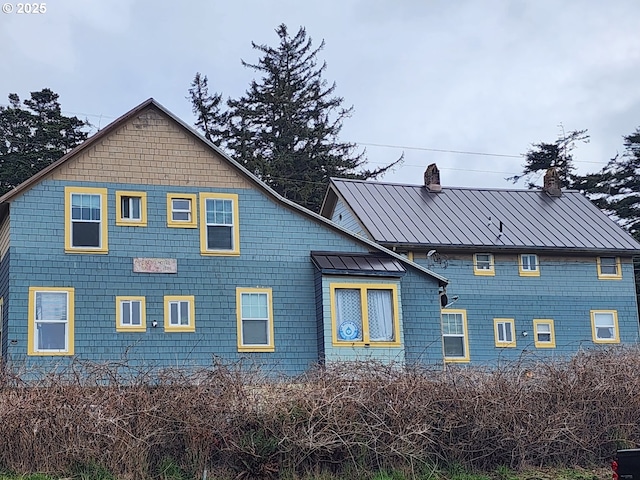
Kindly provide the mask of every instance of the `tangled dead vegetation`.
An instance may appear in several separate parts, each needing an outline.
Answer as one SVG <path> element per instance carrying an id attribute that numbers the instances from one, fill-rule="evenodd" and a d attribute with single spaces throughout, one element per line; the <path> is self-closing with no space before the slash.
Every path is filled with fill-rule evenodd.
<path id="1" fill-rule="evenodd" d="M 120 364 L 95 365 L 77 362 L 54 373 L 32 372 L 19 374 L 7 367 L 0 381 L 0 468 L 22 473 L 38 471 L 59 474 L 72 471 L 79 465 L 98 465 L 123 478 L 149 478 L 168 459 L 193 476 L 205 471 L 225 471 L 249 478 L 267 478 L 286 472 L 332 471 L 369 472 L 386 468 L 440 464 L 457 464 L 488 471 L 503 465 L 515 469 L 533 466 L 582 466 L 603 465 L 619 447 L 635 447 L 640 441 L 640 350 L 632 348 L 583 352 L 566 361 L 503 366 L 498 369 L 457 368 L 441 370 L 383 365 L 371 362 L 347 363 L 314 369 L 300 379 L 264 377 L 260 369 L 220 363 L 199 371 L 144 371 Z"/>

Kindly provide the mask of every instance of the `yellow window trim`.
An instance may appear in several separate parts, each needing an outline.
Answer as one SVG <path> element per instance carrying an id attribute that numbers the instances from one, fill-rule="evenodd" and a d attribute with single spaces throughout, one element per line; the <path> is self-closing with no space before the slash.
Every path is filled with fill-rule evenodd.
<path id="1" fill-rule="evenodd" d="M 238 287 L 236 290 L 236 302 L 237 324 L 237 346 L 239 352 L 275 352 L 274 333 L 274 320 L 273 313 L 272 290 L 271 288 L 244 288 Z M 268 307 L 268 313 L 269 317 L 268 321 L 269 343 L 266 345 L 243 345 L 242 340 L 242 293 L 261 293 L 267 295 Z"/>
<path id="2" fill-rule="evenodd" d="M 605 280 L 622 280 L 622 275 L 621 262 L 620 257 L 615 257 L 616 261 L 616 265 L 617 273 L 615 274 L 606 274 L 602 273 L 601 268 L 601 257 L 597 257 L 597 267 L 598 279 Z"/>
<path id="3" fill-rule="evenodd" d="M 139 191 L 116 191 L 116 225 L 121 226 L 128 226 L 147 227 L 147 193 Z M 122 209 L 121 203 L 122 197 L 131 197 L 140 198 L 140 219 L 127 219 L 122 217 Z"/>
<path id="4" fill-rule="evenodd" d="M 212 256 L 236 256 L 240 255 L 239 213 L 238 198 L 238 194 L 200 192 L 200 210 L 202 217 L 200 232 L 200 251 L 201 255 Z M 234 220 L 232 237 L 233 241 L 233 250 L 211 250 L 207 248 L 207 240 L 206 199 L 223 199 L 232 200 L 233 206 L 233 214 Z"/>
<path id="5" fill-rule="evenodd" d="M 499 348 L 516 348 L 516 341 L 515 322 L 513 318 L 494 318 L 494 326 L 495 346 Z M 510 342 L 504 341 L 499 341 L 499 337 L 498 326 L 499 323 L 509 323 L 511 326 L 512 338 L 514 339 Z"/>
<path id="6" fill-rule="evenodd" d="M 397 347 L 401 346 L 400 335 L 398 293 L 396 283 L 383 284 L 353 283 L 330 283 L 330 301 L 332 333 L 332 345 L 335 347 L 369 347 L 373 348 L 386 347 Z M 338 339 L 337 332 L 337 321 L 335 295 L 335 289 L 356 289 L 360 290 L 360 298 L 361 302 L 363 339 L 362 341 L 342 341 Z M 390 342 L 386 342 L 370 341 L 368 319 L 368 309 L 367 290 L 391 290 L 392 294 L 394 341 Z"/>
<path id="7" fill-rule="evenodd" d="M 592 336 L 593 342 L 599 344 L 616 344 L 620 343 L 620 336 L 618 326 L 618 316 L 616 310 L 591 310 L 590 313 L 591 318 Z M 613 318 L 615 337 L 614 339 L 598 339 L 596 334 L 595 315 L 597 314 L 612 314 Z"/>
<path id="8" fill-rule="evenodd" d="M 534 254 L 520 254 L 518 258 L 519 275 L 526 277 L 540 277 L 540 266 L 539 259 L 538 255 Z M 537 268 L 535 271 L 527 270 L 523 270 L 523 264 L 522 257 L 525 256 L 536 256 L 536 264 Z"/>
<path id="9" fill-rule="evenodd" d="M 554 324 L 554 319 L 533 319 L 533 325 L 534 343 L 536 348 L 556 348 L 556 342 Z M 539 342 L 538 339 L 537 324 L 550 324 L 550 334 L 551 342 Z"/>
<path id="10" fill-rule="evenodd" d="M 74 288 L 70 287 L 29 287 L 28 314 L 28 341 L 27 354 L 30 356 L 69 356 L 74 355 Z M 37 351 L 35 347 L 36 336 L 35 315 L 35 296 L 36 292 L 67 292 L 68 309 L 67 313 L 68 317 L 67 321 L 68 335 L 68 348 L 64 351 Z"/>
<path id="11" fill-rule="evenodd" d="M 116 296 L 116 331 L 123 332 L 146 332 L 146 315 L 145 296 Z M 141 325 L 131 326 L 122 325 L 121 322 L 122 316 L 121 301 L 139 301 L 141 304 Z"/>
<path id="12" fill-rule="evenodd" d="M 463 325 L 464 339 L 463 338 L 464 343 L 465 357 L 448 357 L 444 356 L 444 334 L 442 334 L 442 338 L 443 356 L 445 363 L 466 363 L 470 362 L 469 341 L 467 318 L 467 313 L 465 309 L 442 309 L 441 314 L 449 313 L 450 314 L 462 314 Z M 441 321 L 442 323 L 442 316 Z M 442 330 L 442 324 L 441 327 Z"/>
<path id="13" fill-rule="evenodd" d="M 64 188 L 65 194 L 65 253 L 75 253 L 104 254 L 108 254 L 108 217 L 107 188 L 96 188 L 68 186 Z M 80 194 L 92 194 L 101 196 L 101 219 L 100 223 L 101 227 L 101 247 L 97 248 L 81 247 L 73 247 L 72 242 L 71 233 L 72 229 L 71 224 L 71 195 L 75 193 Z"/>
<path id="14" fill-rule="evenodd" d="M 176 228 L 197 228 L 197 203 L 196 194 L 178 193 L 167 193 L 167 227 Z M 188 199 L 191 203 L 191 221 L 177 221 L 172 219 L 172 199 Z"/>
<path id="15" fill-rule="evenodd" d="M 174 295 L 170 296 L 164 296 L 164 326 L 165 332 L 195 332 L 195 296 L 191 295 L 192 296 L 187 295 L 179 296 Z M 170 324 L 170 311 L 169 304 L 174 301 L 185 301 L 189 302 L 189 315 L 190 324 L 186 326 L 174 326 Z"/>
<path id="16" fill-rule="evenodd" d="M 473 261 L 474 275 L 481 276 L 495 276 L 495 262 L 494 255 L 489 253 L 482 253 L 478 254 L 473 254 Z M 477 265 L 478 263 L 477 259 L 477 255 L 489 255 L 490 259 L 490 269 L 488 270 L 482 269 L 478 269 Z"/>

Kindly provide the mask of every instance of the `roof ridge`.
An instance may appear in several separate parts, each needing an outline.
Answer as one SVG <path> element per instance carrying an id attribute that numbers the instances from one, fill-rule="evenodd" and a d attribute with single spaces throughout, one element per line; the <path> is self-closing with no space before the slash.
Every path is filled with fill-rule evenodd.
<path id="1" fill-rule="evenodd" d="M 497 191 L 527 192 L 538 193 L 542 192 L 542 187 L 536 189 L 516 188 L 488 187 L 477 187 L 455 186 L 450 186 L 442 185 L 442 191 L 449 190 Z M 394 182 L 374 181 L 355 179 L 331 177 L 331 182 L 342 182 L 359 183 L 371 185 L 390 186 L 397 186 L 419 188 L 423 188 L 423 185 Z M 579 190 L 573 189 L 563 189 L 562 193 L 581 193 Z"/>

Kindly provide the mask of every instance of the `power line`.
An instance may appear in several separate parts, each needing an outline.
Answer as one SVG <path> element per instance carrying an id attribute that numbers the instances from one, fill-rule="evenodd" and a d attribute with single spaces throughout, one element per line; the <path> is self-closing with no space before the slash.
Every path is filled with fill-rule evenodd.
<path id="1" fill-rule="evenodd" d="M 471 155 L 490 156 L 498 157 L 519 158 L 525 157 L 522 154 L 518 155 L 504 154 L 494 153 L 480 152 L 466 151 L 456 150 L 440 149 L 424 147 L 402 146 L 385 144 L 381 144 L 360 142 L 352 142 L 359 145 L 379 147 L 414 150 L 429 151 L 444 153 L 451 153 Z"/>

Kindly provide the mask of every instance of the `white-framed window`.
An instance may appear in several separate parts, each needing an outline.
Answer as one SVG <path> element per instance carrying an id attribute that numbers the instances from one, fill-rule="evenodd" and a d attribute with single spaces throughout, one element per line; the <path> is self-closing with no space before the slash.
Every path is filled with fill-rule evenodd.
<path id="1" fill-rule="evenodd" d="M 182 296 L 164 296 L 165 314 L 165 324 L 164 322 L 165 331 L 174 332 L 195 332 L 195 296 Z"/>
<path id="2" fill-rule="evenodd" d="M 485 253 L 478 253 L 473 256 L 474 266 L 474 274 L 477 275 L 491 276 L 495 275 L 494 257 L 493 254 Z"/>
<path id="3" fill-rule="evenodd" d="M 619 257 L 598 257 L 597 260 L 598 278 L 606 280 L 618 280 L 622 278 L 621 262 Z"/>
<path id="4" fill-rule="evenodd" d="M 535 339 L 534 337 L 534 343 L 537 348 L 555 348 L 556 344 L 554 328 L 554 321 L 551 319 L 534 319 L 533 322 Z"/>
<path id="5" fill-rule="evenodd" d="M 118 296 L 116 299 L 116 330 L 128 332 L 142 332 L 146 330 L 146 318 L 145 297 L 140 297 Z"/>
<path id="6" fill-rule="evenodd" d="M 146 211 L 147 201 L 147 197 L 146 192 L 122 191 L 116 191 L 116 225 L 123 226 L 147 226 L 147 215 Z"/>
<path id="7" fill-rule="evenodd" d="M 240 251 L 239 239 L 238 200 L 238 194 L 208 193 L 200 193 L 201 211 L 201 215 L 205 215 L 201 227 L 201 254 L 206 255 L 239 255 Z"/>
<path id="8" fill-rule="evenodd" d="M 366 284 L 332 283 L 330 286 L 333 346 L 400 346 L 398 297 L 396 284 Z"/>
<path id="9" fill-rule="evenodd" d="M 591 310 L 592 336 L 594 343 L 620 343 L 618 325 L 617 310 Z"/>
<path id="10" fill-rule="evenodd" d="M 520 276 L 539 276 L 540 272 L 538 256 L 534 254 L 521 254 L 519 257 L 519 272 Z"/>
<path id="11" fill-rule="evenodd" d="M 458 309 L 443 309 L 441 315 L 443 343 L 444 356 L 445 362 L 469 362 L 470 358 L 468 340 L 468 332 L 467 325 L 466 310 Z"/>
<path id="12" fill-rule="evenodd" d="M 74 309 L 74 288 L 46 287 L 29 287 L 29 296 L 28 315 L 29 319 L 28 328 L 29 332 L 28 355 L 73 355 L 74 351 L 73 339 Z"/>
<path id="13" fill-rule="evenodd" d="M 197 228 L 196 200 L 196 194 L 171 193 L 167 193 L 167 227 L 184 228 Z"/>
<path id="14" fill-rule="evenodd" d="M 236 288 L 237 314 L 238 351 L 275 351 L 274 338 L 273 312 L 272 301 L 272 292 L 271 288 Z"/>
<path id="15" fill-rule="evenodd" d="M 107 253 L 107 207 L 106 202 L 107 190 L 101 188 L 65 187 L 65 251 L 71 253 Z"/>
<path id="16" fill-rule="evenodd" d="M 506 348 L 516 346 L 514 319 L 498 318 L 494 318 L 494 324 L 495 346 Z"/>

